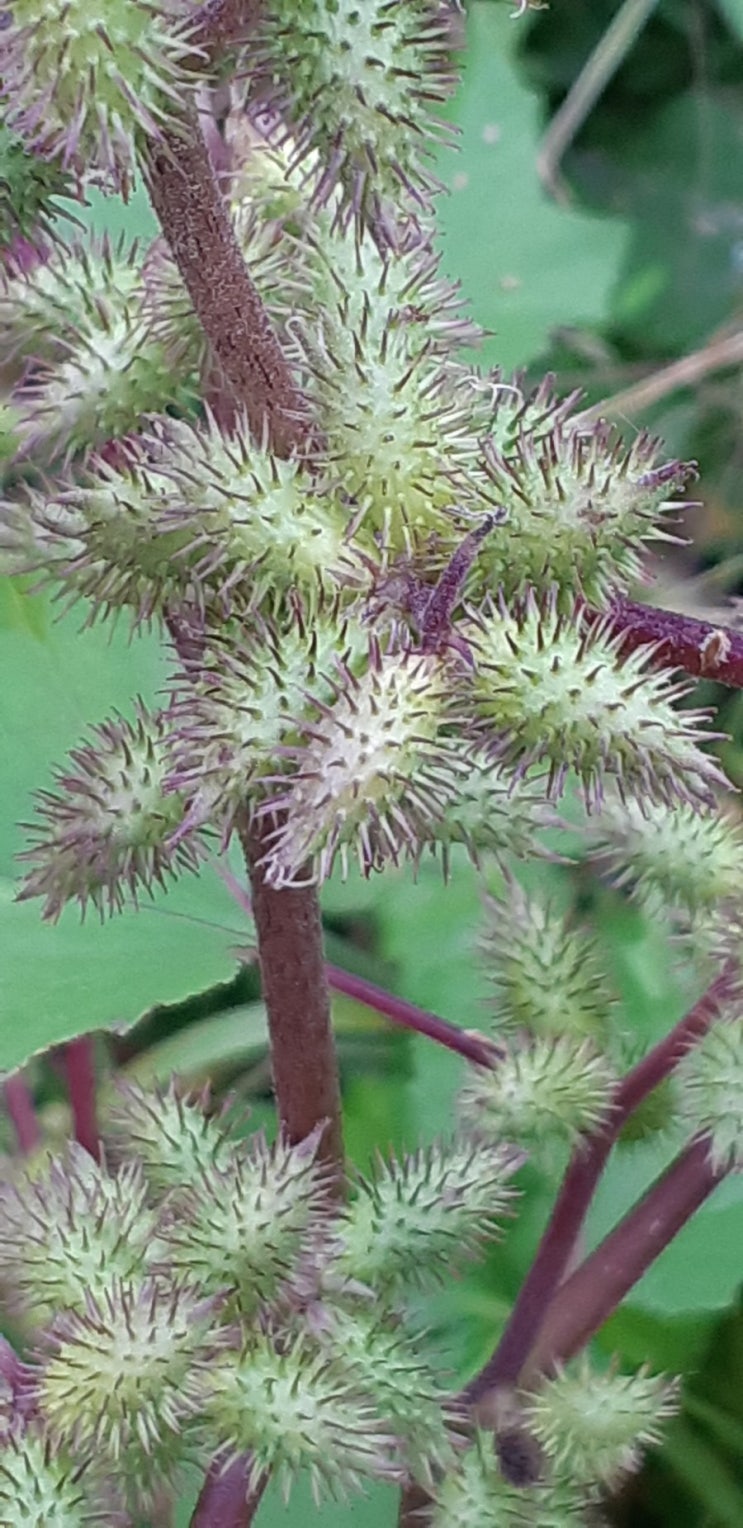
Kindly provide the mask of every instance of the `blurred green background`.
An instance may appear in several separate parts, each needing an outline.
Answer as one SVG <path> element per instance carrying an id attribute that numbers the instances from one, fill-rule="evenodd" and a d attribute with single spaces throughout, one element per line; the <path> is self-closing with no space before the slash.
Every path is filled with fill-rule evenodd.
<path id="1" fill-rule="evenodd" d="M 450 114 L 461 130 L 459 152 L 443 155 L 439 172 L 451 193 L 440 209 L 446 271 L 461 281 L 478 319 L 491 333 L 479 361 L 538 378 L 553 369 L 560 392 L 583 387 L 591 401 L 609 398 L 613 415 L 628 435 L 647 425 L 664 436 L 671 453 L 699 459 L 703 507 L 687 512 L 690 545 L 658 564 L 655 597 L 689 610 L 743 592 L 743 386 L 739 359 L 743 324 L 743 0 L 559 0 L 515 18 L 508 0 L 473 0 L 468 6 L 464 80 Z M 252 938 L 243 915 L 213 868 L 102 929 L 68 911 L 56 928 L 41 927 L 37 906 L 13 904 L 12 885 L 32 788 L 49 784 L 50 771 L 91 723 L 138 694 L 153 701 L 164 676 L 164 658 L 156 637 L 85 630 L 14 581 L 0 581 L 0 878 L 0 1067 L 25 1063 L 48 1129 L 62 1133 L 67 1123 L 56 1067 L 38 1052 L 84 1029 L 98 1029 L 102 1076 L 115 1064 L 143 1077 L 180 1075 L 236 1091 L 251 1103 L 255 1122 L 270 1121 L 263 1018 L 254 970 L 240 958 Z M 732 1179 L 659 1261 L 597 1340 L 595 1351 L 634 1366 L 646 1360 L 685 1376 L 684 1407 L 665 1444 L 611 1504 L 612 1521 L 644 1528 L 742 1528 L 743 1516 L 743 1185 Z M 476 955 L 481 889 L 472 868 L 457 860 L 448 887 L 434 865 L 424 865 L 416 886 L 407 872 L 329 885 L 323 897 L 330 958 L 467 1027 L 487 1027 L 488 981 Z M 390 1028 L 345 999 L 334 1006 L 342 1062 L 348 1146 L 362 1171 L 378 1148 L 412 1146 L 448 1128 L 461 1069 L 453 1056 Z M 561 899 L 591 912 L 621 999 L 621 1020 L 638 1048 L 652 1042 L 685 1010 L 690 990 L 662 938 L 640 914 L 577 867 L 539 867 Z M 431 1341 L 457 1382 L 476 1367 L 493 1345 L 540 1234 L 563 1162 L 525 1173 L 520 1218 L 483 1265 L 424 1308 Z M 588 1228 L 588 1245 L 607 1230 L 666 1161 L 670 1147 L 653 1139 L 625 1145 L 610 1164 Z M 300 1490 L 288 1507 L 269 1497 L 260 1512 L 260 1528 L 393 1527 L 395 1495 L 381 1490 L 360 1503 L 317 1511 Z M 144 197 L 127 205 L 95 200 L 87 214 L 95 225 L 149 240 L 155 224 Z M 573 114 L 574 86 L 601 66 L 607 79 L 591 109 L 574 111 L 559 164 L 550 162 L 548 128 L 558 112 Z M 705 698 L 721 703 L 727 768 L 743 783 L 741 700 L 706 689 Z"/>

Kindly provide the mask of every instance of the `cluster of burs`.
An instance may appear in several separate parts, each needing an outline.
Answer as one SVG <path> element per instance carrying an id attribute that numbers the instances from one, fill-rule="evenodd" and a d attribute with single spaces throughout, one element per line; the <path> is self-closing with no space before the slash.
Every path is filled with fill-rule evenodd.
<path id="1" fill-rule="evenodd" d="M 302 1469 L 319 1494 L 414 1478 L 429 1492 L 434 1528 L 581 1524 L 673 1407 L 673 1382 L 576 1367 L 557 1371 L 511 1402 L 542 1463 L 527 1487 L 508 1479 L 491 1428 L 472 1437 L 416 1334 L 420 1292 L 478 1250 L 503 1218 L 520 1153 L 562 1153 L 603 1119 L 624 1061 L 597 941 L 539 893 L 521 891 L 516 867 L 577 842 L 685 941 L 686 958 L 713 963 L 740 919 L 743 856 L 703 713 L 678 705 L 686 690 L 643 649 L 623 654 L 606 612 L 642 571 L 647 543 L 666 541 L 690 468 L 658 459 L 658 443 L 642 434 L 629 444 L 543 384 L 531 391 L 462 359 L 479 337 L 435 255 L 433 156 L 448 130 L 438 118 L 455 78 L 460 15 L 438 0 L 266 0 L 229 72 L 211 53 L 198 6 L 106 0 L 94 30 L 84 0 L 6 4 L 0 44 L 6 123 L 0 143 L 7 200 L 0 322 L 11 343 L 3 374 L 0 553 L 5 571 L 31 573 L 83 619 L 160 627 L 173 655 L 163 704 L 97 719 L 38 800 L 21 890 L 53 920 L 71 900 L 104 916 L 199 864 L 248 818 L 264 825 L 266 880 L 282 889 L 358 865 L 365 874 L 434 853 L 452 875 L 468 853 L 492 881 L 485 946 L 494 973 L 499 1066 L 469 1069 L 452 1140 L 401 1162 L 387 1161 L 338 1208 L 312 1141 L 270 1145 L 179 1095 L 122 1094 L 113 1108 L 105 1167 L 77 1152 L 11 1175 L 0 1204 L 0 1277 L 28 1350 L 26 1426 L 6 1428 L 0 1458 L 0 1519 L 66 1527 L 157 1517 L 158 1503 L 188 1462 L 250 1457 L 253 1485 L 274 1469 L 286 1485 Z M 281 451 L 226 406 L 218 368 L 164 239 L 142 248 L 58 221 L 58 199 L 95 187 L 126 196 L 148 170 L 149 156 L 198 107 L 244 258 L 308 409 L 294 449 Z M 664 1118 L 688 1138 L 705 1129 L 720 1160 L 743 1151 L 729 1101 L 743 1078 L 743 1029 L 734 1012 L 685 1061 Z"/>

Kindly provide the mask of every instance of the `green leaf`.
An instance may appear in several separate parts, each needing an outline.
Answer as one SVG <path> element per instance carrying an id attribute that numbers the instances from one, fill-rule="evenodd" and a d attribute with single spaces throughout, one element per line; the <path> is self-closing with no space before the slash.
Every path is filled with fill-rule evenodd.
<path id="1" fill-rule="evenodd" d="M 698 1370 L 710 1342 L 717 1318 L 714 1314 L 667 1316 L 627 1304 L 619 1307 L 594 1340 L 597 1348 L 608 1357 L 618 1354 L 628 1366 L 638 1368 L 648 1362 L 654 1370 L 680 1374 Z M 689 1406 L 691 1397 L 685 1395 L 685 1405 Z"/>
<path id="2" fill-rule="evenodd" d="M 717 0 L 718 7 L 728 24 L 739 40 L 743 43 L 743 0 Z"/>
<path id="3" fill-rule="evenodd" d="M 234 945 L 244 936 L 225 886 L 213 870 L 207 868 L 198 880 L 184 880 L 168 895 L 138 910 L 130 909 L 103 925 L 89 920 L 82 924 L 75 908 L 67 910 L 57 925 L 42 924 L 36 904 L 13 901 L 14 887 L 7 879 L 0 881 L 0 947 L 4 952 L 0 983 L 0 1071 L 13 1071 L 37 1051 L 93 1029 L 128 1027 L 150 1006 L 174 1003 L 232 976 L 235 964 Z"/>
<path id="4" fill-rule="evenodd" d="M 592 140 L 591 153 L 577 166 L 582 190 L 594 203 L 621 208 L 632 229 L 613 299 L 612 324 L 638 353 L 653 359 L 695 347 L 728 319 L 740 300 L 743 277 L 743 243 L 741 239 L 739 158 L 743 116 L 740 92 L 695 87 L 677 96 L 618 135 L 615 121 L 608 119 Z"/>
<path id="5" fill-rule="evenodd" d="M 25 620 L 17 606 L 18 586 L 13 580 L 0 579 L 6 619 L 0 622 L 0 664 L 3 676 L 0 704 L 0 874 L 14 875 L 14 855 L 23 848 L 24 836 L 17 823 L 30 817 L 33 790 L 49 786 L 51 767 L 62 763 L 67 752 L 81 741 L 88 724 L 100 721 L 117 708 L 131 715 L 131 698 L 139 694 L 153 703 L 165 675 L 165 650 L 152 634 L 142 634 L 130 640 L 124 630 L 80 629 L 85 617 L 84 606 L 62 620 L 55 619 L 47 601 L 23 593 L 21 608 L 28 612 Z"/>
<path id="6" fill-rule="evenodd" d="M 506 371 L 526 363 L 543 347 L 555 326 L 592 325 L 604 319 L 625 243 L 624 223 L 556 207 L 541 187 L 535 165 L 540 132 L 538 99 L 520 77 L 515 55 L 520 33 L 506 6 L 476 0 L 468 9 L 468 44 L 463 83 L 451 114 L 461 132 L 461 153 L 440 155 L 439 174 L 453 195 L 439 205 L 445 265 L 449 273 L 461 280 L 477 320 L 496 335 L 478 354 L 489 364 L 499 363 Z"/>
<path id="7" fill-rule="evenodd" d="M 711 1512 L 715 1528 L 739 1528 L 743 1518 L 743 1489 L 715 1450 L 702 1440 L 694 1427 L 678 1418 L 664 1440 L 664 1457 L 694 1496 Z"/>
<path id="8" fill-rule="evenodd" d="M 237 1006 L 184 1026 L 175 1035 L 147 1048 L 122 1070 L 127 1079 L 145 1087 L 166 1083 L 175 1072 L 190 1088 L 206 1082 L 222 1066 L 231 1069 L 248 1065 L 266 1052 L 268 1041 L 265 1008 L 261 1002 Z"/>

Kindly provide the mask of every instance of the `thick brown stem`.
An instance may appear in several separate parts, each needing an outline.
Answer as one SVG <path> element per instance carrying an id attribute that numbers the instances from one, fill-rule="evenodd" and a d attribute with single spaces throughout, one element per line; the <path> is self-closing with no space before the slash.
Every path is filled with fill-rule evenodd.
<path id="1" fill-rule="evenodd" d="M 266 883 L 260 863 L 266 848 L 263 839 L 265 828 L 244 825 L 240 834 L 252 887 L 252 901 L 264 998 L 268 1014 L 274 1085 L 281 1122 L 291 1142 L 302 1141 L 319 1124 L 325 1124 L 319 1154 L 336 1168 L 337 1187 L 341 1191 L 343 1153 L 339 1080 L 325 968 L 319 900 L 315 887 L 274 889 Z"/>
<path id="2" fill-rule="evenodd" d="M 591 1339 L 645 1272 L 725 1176 L 727 1168 L 712 1165 L 707 1138 L 699 1138 L 681 1153 L 619 1225 L 561 1286 L 553 1300 L 521 1376 L 522 1382 L 571 1358 Z"/>
<path id="3" fill-rule="evenodd" d="M 238 411 L 244 411 L 255 440 L 266 440 L 277 454 L 285 457 L 306 443 L 310 431 L 305 401 L 293 378 L 267 314 L 240 252 L 226 205 L 217 185 L 196 112 L 191 109 L 164 139 L 151 147 L 145 169 L 151 200 L 180 273 Z"/>

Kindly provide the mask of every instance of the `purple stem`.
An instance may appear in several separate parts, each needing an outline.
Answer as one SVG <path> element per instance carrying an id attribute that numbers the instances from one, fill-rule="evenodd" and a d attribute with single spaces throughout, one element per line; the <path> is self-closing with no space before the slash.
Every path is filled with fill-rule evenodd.
<path id="1" fill-rule="evenodd" d="M 592 1338 L 640 1278 L 726 1175 L 730 1166 L 713 1164 L 707 1136 L 693 1140 L 600 1245 L 558 1289 L 521 1375 L 522 1382 L 571 1358 Z"/>
<path id="2" fill-rule="evenodd" d="M 225 1467 L 217 1460 L 213 1461 L 208 1471 L 190 1523 L 190 1528 L 249 1528 L 265 1491 L 269 1475 L 264 1475 L 251 1485 L 252 1458 L 244 1454 Z"/>
<path id="3" fill-rule="evenodd" d="M 604 1167 L 621 1130 L 642 1101 L 670 1074 L 685 1052 L 701 1039 L 718 1015 L 723 1002 L 731 996 L 737 984 L 735 963 L 729 961 L 696 1005 L 674 1027 L 622 1080 L 616 1090 L 611 1112 L 600 1129 L 581 1140 L 575 1150 L 543 1237 L 495 1352 L 462 1393 L 466 1403 L 475 1404 L 496 1387 L 516 1383 L 560 1284 Z"/>
<path id="4" fill-rule="evenodd" d="M 473 1063 L 492 1068 L 499 1058 L 500 1052 L 496 1044 L 483 1035 L 464 1030 L 361 977 L 327 962 L 324 969 L 329 987 L 372 1009 L 388 1019 L 392 1023 L 421 1034 L 448 1048 Z M 217 865 L 218 872 L 237 902 L 250 918 L 253 912 L 250 896 L 227 866 Z"/>
<path id="5" fill-rule="evenodd" d="M 656 660 L 663 665 L 677 667 L 695 677 L 712 679 L 734 688 L 743 688 L 743 632 L 663 609 L 650 607 L 625 599 L 617 599 L 607 615 L 614 632 L 622 634 L 622 650 L 628 652 L 640 646 L 651 645 L 656 648 Z"/>
<path id="6" fill-rule="evenodd" d="M 96 1111 L 96 1083 L 94 1037 L 86 1033 L 66 1043 L 61 1049 L 61 1056 L 72 1114 L 74 1139 L 97 1161 L 100 1156 L 100 1141 Z"/>
<path id="7" fill-rule="evenodd" d="M 6 1107 L 15 1131 L 19 1150 L 22 1155 L 29 1155 L 37 1149 L 41 1142 L 41 1134 L 30 1090 L 22 1075 L 16 1073 L 4 1079 L 3 1089 Z"/>
<path id="8" fill-rule="evenodd" d="M 424 1035 L 478 1065 L 492 1068 L 499 1058 L 500 1052 L 497 1046 L 486 1037 L 460 1028 L 394 994 L 390 993 L 368 980 L 328 963 L 326 969 L 329 987 L 367 1006 L 397 1025 Z"/>

